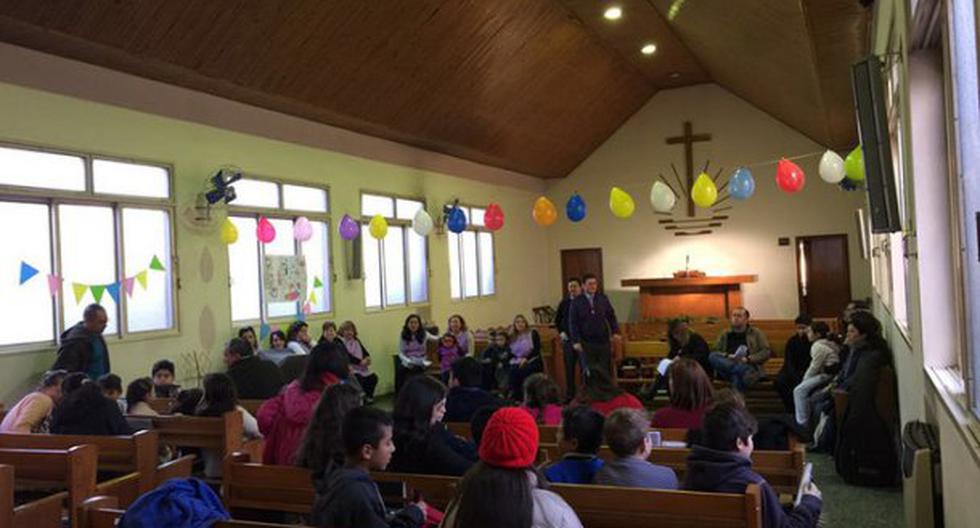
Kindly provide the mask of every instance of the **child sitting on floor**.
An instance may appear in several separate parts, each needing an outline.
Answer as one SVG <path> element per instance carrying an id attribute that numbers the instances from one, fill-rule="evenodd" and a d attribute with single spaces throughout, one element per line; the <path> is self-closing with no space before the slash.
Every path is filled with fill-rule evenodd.
<path id="1" fill-rule="evenodd" d="M 596 475 L 594 483 L 604 485 L 674 490 L 678 488 L 678 479 L 672 469 L 650 463 L 647 459 L 652 451 L 652 442 L 647 434 L 649 419 L 645 412 L 635 409 L 621 408 L 612 412 L 606 419 L 604 427 L 604 438 L 615 456 L 613 460 L 606 462 Z"/>
<path id="2" fill-rule="evenodd" d="M 593 482 L 596 474 L 603 466 L 603 461 L 597 455 L 602 442 L 604 419 L 602 415 L 586 406 L 567 407 L 562 414 L 562 421 L 558 436 L 559 449 L 563 453 L 562 459 L 545 469 L 543 473 L 551 483 L 588 484 Z"/>
<path id="3" fill-rule="evenodd" d="M 317 487 L 313 511 L 314 525 L 321 527 L 419 527 L 424 523 L 426 507 L 424 502 L 413 503 L 395 512 L 387 512 L 377 486 L 370 477 L 369 471 L 381 471 L 386 468 L 395 449 L 392 439 L 392 418 L 385 412 L 371 407 L 360 407 L 350 411 L 344 419 L 340 430 L 345 454 L 345 466 L 332 471 Z"/>

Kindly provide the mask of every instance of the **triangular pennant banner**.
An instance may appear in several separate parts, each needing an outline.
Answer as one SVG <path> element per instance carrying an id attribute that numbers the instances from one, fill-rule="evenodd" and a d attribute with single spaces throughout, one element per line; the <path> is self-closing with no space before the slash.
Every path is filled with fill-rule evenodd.
<path id="1" fill-rule="evenodd" d="M 39 270 L 23 261 L 21 262 L 19 284 L 21 285 L 23 284 L 38 274 Z"/>
<path id="2" fill-rule="evenodd" d="M 50 273 L 47 277 L 50 295 L 53 297 L 57 296 L 59 291 L 61 290 L 63 279 L 58 276 Z"/>
<path id="3" fill-rule="evenodd" d="M 164 267 L 156 255 L 154 255 L 151 262 L 149 266 L 150 269 L 158 271 L 165 271 Z"/>
<path id="4" fill-rule="evenodd" d="M 313 287 L 315 288 L 319 288 L 323 287 L 323 284 L 319 277 L 314 277 Z"/>
<path id="5" fill-rule="evenodd" d="M 100 303 L 103 294 L 106 288 L 106 285 L 90 285 L 91 291 L 96 303 Z"/>
<path id="6" fill-rule="evenodd" d="M 124 278 L 122 282 L 125 291 L 127 296 L 131 297 L 133 292 L 134 284 L 134 277 L 130 277 L 128 278 Z"/>
<path id="7" fill-rule="evenodd" d="M 312 291 L 310 296 L 309 299 L 309 303 L 313 304 L 317 304 L 318 301 L 314 289 L 314 291 Z"/>
<path id="8" fill-rule="evenodd" d="M 88 289 L 88 285 L 77 283 L 72 283 L 72 287 L 74 295 L 76 301 L 76 305 L 80 303 L 82 298 L 85 294 Z"/>
<path id="9" fill-rule="evenodd" d="M 120 283 L 116 282 L 105 286 L 106 291 L 107 291 L 115 303 L 119 304 L 120 288 Z"/>
<path id="10" fill-rule="evenodd" d="M 147 288 L 147 272 L 148 271 L 144 270 L 135 275 L 137 281 L 144 290 Z"/>
<path id="11" fill-rule="evenodd" d="M 260 326 L 260 340 L 265 340 L 271 332 L 271 329 L 269 325 L 263 322 Z"/>
<path id="12" fill-rule="evenodd" d="M 305 302 L 303 305 L 302 310 L 305 315 L 309 315 L 312 311 L 312 307 L 310 303 L 311 302 Z"/>

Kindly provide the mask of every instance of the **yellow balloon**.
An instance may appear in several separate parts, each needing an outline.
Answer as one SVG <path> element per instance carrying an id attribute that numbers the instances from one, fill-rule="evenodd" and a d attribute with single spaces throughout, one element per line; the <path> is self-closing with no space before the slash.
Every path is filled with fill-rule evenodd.
<path id="1" fill-rule="evenodd" d="M 532 211 L 532 216 L 535 222 L 541 226 L 550 226 L 557 220 L 557 211 L 553 202 L 551 202 L 546 196 L 540 196 L 535 202 Z"/>
<path id="2" fill-rule="evenodd" d="M 238 231 L 233 222 L 226 218 L 221 227 L 220 232 L 221 241 L 227 245 L 234 244 L 238 238 Z"/>
<path id="3" fill-rule="evenodd" d="M 635 212 L 635 203 L 630 195 L 618 187 L 613 187 L 610 192 L 609 206 L 612 212 L 617 218 L 629 218 Z"/>
<path id="4" fill-rule="evenodd" d="M 691 197 L 695 204 L 702 208 L 709 208 L 716 202 L 718 193 L 717 188 L 713 180 L 705 173 L 701 173 L 696 180 L 691 190 Z"/>
<path id="5" fill-rule="evenodd" d="M 373 216 L 369 224 L 369 231 L 372 237 L 379 240 L 385 238 L 388 231 L 388 224 L 386 220 L 381 214 Z"/>

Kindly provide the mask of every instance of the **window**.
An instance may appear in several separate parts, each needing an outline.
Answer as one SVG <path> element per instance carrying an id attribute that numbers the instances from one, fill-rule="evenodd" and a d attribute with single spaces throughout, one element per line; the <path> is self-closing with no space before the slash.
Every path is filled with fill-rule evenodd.
<path id="1" fill-rule="evenodd" d="M 895 178 L 896 194 L 899 198 L 898 205 L 901 224 L 909 232 L 912 228 L 907 203 L 905 174 L 906 176 L 905 134 L 902 124 L 904 119 L 903 104 L 903 67 L 899 61 L 892 60 L 888 63 L 886 84 L 887 96 L 887 115 L 890 142 Z M 887 251 L 890 262 L 890 296 L 892 315 L 899 327 L 908 337 L 907 276 L 909 264 L 906 253 L 906 240 L 904 232 L 895 232 L 888 235 Z"/>
<path id="2" fill-rule="evenodd" d="M 493 234 L 483 227 L 484 208 L 461 207 L 468 221 L 467 229 L 459 234 L 449 232 L 448 237 L 450 265 L 451 298 L 456 299 L 472 298 L 493 295 L 495 291 L 494 246 Z"/>
<path id="3" fill-rule="evenodd" d="M 961 371 L 971 393 L 970 403 L 974 413 L 980 416 L 980 383 L 975 382 L 980 374 L 980 276 L 980 246 L 977 241 L 980 229 L 980 179 L 980 112 L 978 104 L 977 44 L 973 2 L 951 2 L 947 4 L 948 16 L 950 88 L 953 128 L 951 142 L 954 146 L 953 162 L 956 168 L 956 181 L 953 186 L 960 202 L 956 206 L 960 212 L 958 225 L 962 272 L 962 296 L 965 313 L 966 356 L 962 360 Z"/>
<path id="4" fill-rule="evenodd" d="M 251 179 L 242 179 L 232 184 L 237 197 L 230 207 L 229 219 L 239 232 L 238 240 L 228 248 L 232 319 L 236 322 L 267 320 L 271 318 L 291 318 L 304 311 L 314 314 L 331 312 L 331 307 L 329 238 L 328 191 L 322 188 Z M 265 256 L 302 256 L 306 266 L 307 280 L 306 297 L 295 301 L 275 302 L 267 301 L 263 285 Z M 294 239 L 293 222 L 300 216 L 307 217 L 313 229 L 311 238 L 305 241 Z M 258 240 L 256 230 L 261 216 L 266 217 L 275 229 L 276 236 L 271 242 L 263 244 Z"/>
<path id="5" fill-rule="evenodd" d="M 55 342 L 57 334 L 81 320 L 84 307 L 95 301 L 104 306 L 109 317 L 106 334 L 119 336 L 175 329 L 174 277 L 171 267 L 173 242 L 173 207 L 169 169 L 158 165 L 100 158 L 81 154 L 58 153 L 2 145 L 0 149 L 0 223 L 18 228 L 7 230 L 6 250 L 0 253 L 0 271 L 21 281 L 0 281 L 0 319 L 10 323 L 8 330 L 0 334 L 0 346 Z"/>
<path id="6" fill-rule="evenodd" d="M 428 302 L 428 278 L 426 238 L 417 234 L 411 227 L 412 220 L 417 212 L 424 207 L 424 202 L 417 200 L 370 194 L 361 194 L 361 205 L 362 227 L 361 231 L 365 297 L 365 305 L 369 308 L 383 308 Z M 375 240 L 369 233 L 368 224 L 374 215 L 383 215 L 389 223 L 388 233 L 383 240 Z"/>

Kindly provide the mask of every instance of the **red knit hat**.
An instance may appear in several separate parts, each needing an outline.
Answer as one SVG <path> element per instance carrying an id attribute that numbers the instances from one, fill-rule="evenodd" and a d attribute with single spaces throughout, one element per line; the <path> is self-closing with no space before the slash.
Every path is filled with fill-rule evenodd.
<path id="1" fill-rule="evenodd" d="M 539 434 L 536 422 L 527 411 L 516 407 L 505 407 L 494 412 L 483 432 L 479 448 L 479 456 L 486 463 L 493 466 L 512 469 L 525 468 L 533 465 L 537 455 L 539 438 Z"/>

